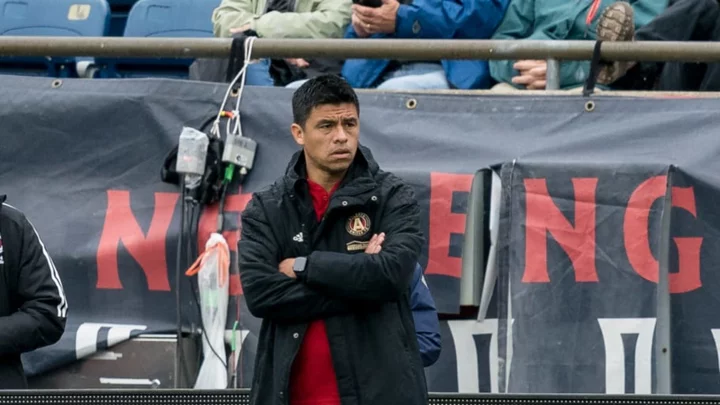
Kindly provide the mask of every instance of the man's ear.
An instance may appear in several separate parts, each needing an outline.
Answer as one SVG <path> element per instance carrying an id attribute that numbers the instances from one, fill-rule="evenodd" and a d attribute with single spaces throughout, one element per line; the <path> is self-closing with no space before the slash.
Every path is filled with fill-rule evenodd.
<path id="1" fill-rule="evenodd" d="M 291 133 L 296 143 L 301 146 L 304 146 L 305 142 L 304 141 L 304 132 L 301 126 L 295 123 L 294 122 L 291 126 Z"/>

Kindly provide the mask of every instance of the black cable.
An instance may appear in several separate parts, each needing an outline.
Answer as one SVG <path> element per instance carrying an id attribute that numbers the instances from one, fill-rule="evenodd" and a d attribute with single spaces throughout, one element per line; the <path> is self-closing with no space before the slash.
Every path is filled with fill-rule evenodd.
<path id="1" fill-rule="evenodd" d="M 201 209 L 196 212 L 197 202 L 192 199 L 188 193 L 188 201 L 192 203 L 191 207 L 191 211 L 189 214 L 189 227 L 190 229 L 188 233 L 191 237 L 187 239 L 187 251 L 192 253 L 188 256 L 192 257 L 198 255 L 197 250 L 197 231 L 199 224 L 200 215 L 203 211 Z M 196 285 L 191 277 L 187 277 L 189 288 L 195 297 L 195 291 Z M 199 373 L 202 363 L 202 356 L 198 355 L 195 364 L 195 371 Z M 199 354 L 202 350 L 202 341 L 195 341 L 195 348 Z M 195 335 L 195 329 L 193 329 L 193 335 Z M 189 365 L 188 361 L 185 365 Z"/>
<path id="2" fill-rule="evenodd" d="M 184 179 L 180 178 L 181 190 L 181 208 L 180 231 L 178 238 L 176 257 L 175 287 L 176 321 L 176 346 L 174 370 L 174 388 L 180 388 L 180 365 L 183 361 L 182 348 L 181 302 L 180 283 L 182 270 L 181 266 L 182 260 L 183 234 L 185 229 L 186 191 L 184 183 Z"/>
<path id="3" fill-rule="evenodd" d="M 197 203 L 191 196 L 191 193 L 186 193 L 185 199 L 186 203 L 186 207 L 183 211 L 183 215 L 186 219 L 183 227 L 181 233 L 186 244 L 186 263 L 193 263 L 193 251 L 192 249 L 194 237 L 196 233 L 194 230 L 196 223 L 195 210 Z M 181 369 L 184 373 L 185 381 L 190 383 L 190 378 L 193 374 L 189 368 L 190 366 L 190 362 L 184 360 L 184 347 L 181 347 L 181 354 L 183 358 L 183 368 Z M 194 287 L 191 279 L 188 279 L 190 289 L 194 294 Z M 198 356 L 198 364 L 196 364 L 196 372 L 199 372 L 200 366 L 200 356 Z M 188 207 L 188 202 L 190 203 Z"/>
<path id="4" fill-rule="evenodd" d="M 227 363 L 217 352 L 211 344 L 209 337 L 204 327 L 204 321 L 201 329 L 202 335 L 209 346 L 214 355 L 220 360 L 225 369 L 227 367 Z M 202 320 L 202 309 L 199 298 L 196 292 L 193 288 L 192 291 L 196 304 L 196 306 L 200 314 Z"/>
<path id="5" fill-rule="evenodd" d="M 195 220 L 194 207 L 191 206 L 190 219 L 186 221 L 188 213 L 187 201 L 189 197 L 185 184 L 185 178 L 180 175 L 178 180 L 181 190 L 181 208 L 180 231 L 178 236 L 176 258 L 176 289 L 175 293 L 176 315 L 176 345 L 174 371 L 174 388 L 180 388 L 180 380 L 184 376 L 184 381 L 188 383 L 188 379 L 191 374 L 187 369 L 188 364 L 184 360 L 184 352 L 182 344 L 182 306 L 181 295 L 182 263 L 183 240 L 189 232 L 190 236 L 187 241 L 187 263 L 191 263 L 193 250 L 192 236 L 197 234 L 198 225 Z M 190 284 L 190 288 L 197 306 L 200 311 L 201 325 L 202 323 L 202 313 L 200 304 L 192 280 L 189 280 Z M 203 131 L 217 119 L 217 115 L 212 115 L 203 121 L 199 129 Z M 202 332 L 208 341 L 209 339 L 206 334 L 203 323 Z M 214 354 L 225 364 L 222 358 L 216 353 Z M 189 222 L 189 231 L 186 222 Z M 195 245 L 198 251 L 199 246 Z M 184 375 L 181 377 L 181 370 Z"/>
<path id="6" fill-rule="evenodd" d="M 201 333 L 214 355 L 218 358 L 225 368 L 227 368 L 227 364 L 223 357 L 219 355 L 210 342 L 209 337 L 205 329 L 204 321 L 202 317 L 202 308 L 198 294 L 195 289 L 195 286 L 190 279 L 191 284 L 190 288 L 199 316 L 201 324 Z M 196 221 L 195 208 L 199 205 L 197 201 L 191 200 L 190 224 L 189 225 L 191 229 L 191 236 L 197 235 L 197 230 L 199 226 L 199 219 L 202 213 L 202 209 L 199 210 Z M 188 257 L 188 263 L 192 262 L 193 246 L 193 239 L 192 237 L 187 239 L 186 250 Z M 197 246 L 198 252 L 195 256 L 199 256 L 199 246 Z M 194 228 L 195 232 L 192 232 Z"/>
<path id="7" fill-rule="evenodd" d="M 224 227 L 224 213 L 227 190 L 229 187 L 229 182 L 224 181 L 223 184 L 220 198 L 218 211 L 217 230 L 218 233 L 222 234 Z"/>

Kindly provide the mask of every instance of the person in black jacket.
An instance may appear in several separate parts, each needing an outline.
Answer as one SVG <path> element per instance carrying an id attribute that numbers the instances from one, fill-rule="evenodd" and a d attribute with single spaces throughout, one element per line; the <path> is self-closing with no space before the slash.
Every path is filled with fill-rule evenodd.
<path id="1" fill-rule="evenodd" d="M 257 405 L 357 405 L 426 405 L 427 389 L 410 307 L 410 284 L 424 239 L 419 227 L 419 208 L 412 189 L 396 176 L 380 169 L 369 149 L 359 145 L 359 104 L 356 94 L 344 80 L 336 76 L 319 76 L 303 84 L 294 94 L 292 136 L 302 149 L 293 156 L 284 176 L 266 189 L 254 194 L 242 215 L 242 237 L 238 244 L 240 271 L 246 302 L 251 313 L 263 319 L 257 350 L 250 403 Z"/>
<path id="2" fill-rule="evenodd" d="M 5 203 L 5 196 L 0 196 L 0 389 L 23 389 L 28 387 L 20 357 L 22 353 L 55 343 L 59 340 L 64 331 L 68 306 L 60 279 L 54 264 L 33 226 L 19 210 Z"/>

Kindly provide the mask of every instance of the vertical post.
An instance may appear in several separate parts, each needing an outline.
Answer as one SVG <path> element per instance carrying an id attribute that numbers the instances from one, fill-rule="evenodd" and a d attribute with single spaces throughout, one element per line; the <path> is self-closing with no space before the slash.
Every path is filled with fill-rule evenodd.
<path id="1" fill-rule="evenodd" d="M 655 393 L 660 394 L 671 394 L 672 390 L 671 345 L 671 318 L 669 280 L 670 264 L 669 266 L 671 235 L 672 189 L 673 167 L 669 168 L 667 176 L 666 194 L 663 203 L 663 210 L 661 216 L 661 237 L 658 255 L 659 259 L 659 269 L 657 290 L 656 315 L 655 349 L 656 371 L 656 382 Z"/>
<path id="2" fill-rule="evenodd" d="M 555 59 L 549 58 L 547 60 L 546 83 L 546 90 L 560 90 L 560 65 L 559 61 Z"/>

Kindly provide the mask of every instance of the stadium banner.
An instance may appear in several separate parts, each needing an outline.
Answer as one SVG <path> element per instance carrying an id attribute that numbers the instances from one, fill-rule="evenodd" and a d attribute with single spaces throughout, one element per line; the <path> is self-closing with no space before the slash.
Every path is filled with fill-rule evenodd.
<path id="1" fill-rule="evenodd" d="M 475 171 L 492 166 L 501 174 L 503 203 L 498 251 L 498 281 L 486 320 L 461 319 L 443 321 L 443 352 L 439 361 L 427 370 L 430 391 L 446 392 L 655 392 L 657 327 L 668 324 L 673 393 L 719 393 L 720 318 L 716 313 L 720 275 L 717 271 L 720 219 L 714 210 L 720 183 L 715 114 L 720 102 L 709 99 L 649 99 L 594 97 L 594 108 L 588 110 L 583 97 L 499 96 L 360 92 L 362 143 L 370 148 L 381 166 L 413 184 L 423 212 L 422 227 L 428 239 L 420 261 L 441 314 L 459 314 L 461 257 L 469 191 Z M 226 89 L 222 85 L 170 80 L 63 80 L 59 86 L 44 78 L 0 77 L 0 190 L 34 222 L 61 275 L 70 306 L 67 331 L 58 344 L 24 355 L 24 363 L 31 376 L 58 368 L 142 333 L 172 333 L 175 329 L 174 289 L 181 287 L 186 324 L 197 320 L 197 310 L 187 276 L 176 281 L 175 272 L 181 208 L 178 188 L 160 181 L 160 166 L 185 126 L 199 127 L 215 114 Z M 298 149 L 289 135 L 291 90 L 248 87 L 244 92 L 241 109 L 243 133 L 259 142 L 255 166 L 242 187 L 234 187 L 227 196 L 225 237 L 235 250 L 240 215 L 251 194 L 283 174 L 291 154 Z M 232 276 L 228 330 L 238 320 L 243 331 L 242 386 L 250 384 L 260 321 L 248 314 L 238 276 Z M 201 246 L 214 227 L 218 207 L 212 205 L 200 215 L 197 243 Z M 669 271 L 669 291 L 663 300 L 657 286 L 660 267 Z M 659 265 L 664 240 L 668 248 L 667 268 Z M 670 228 L 662 232 L 662 213 L 671 212 Z M 669 301 L 669 313 L 661 311 L 660 302 Z M 181 267 L 186 268 L 192 258 L 183 258 Z"/>

